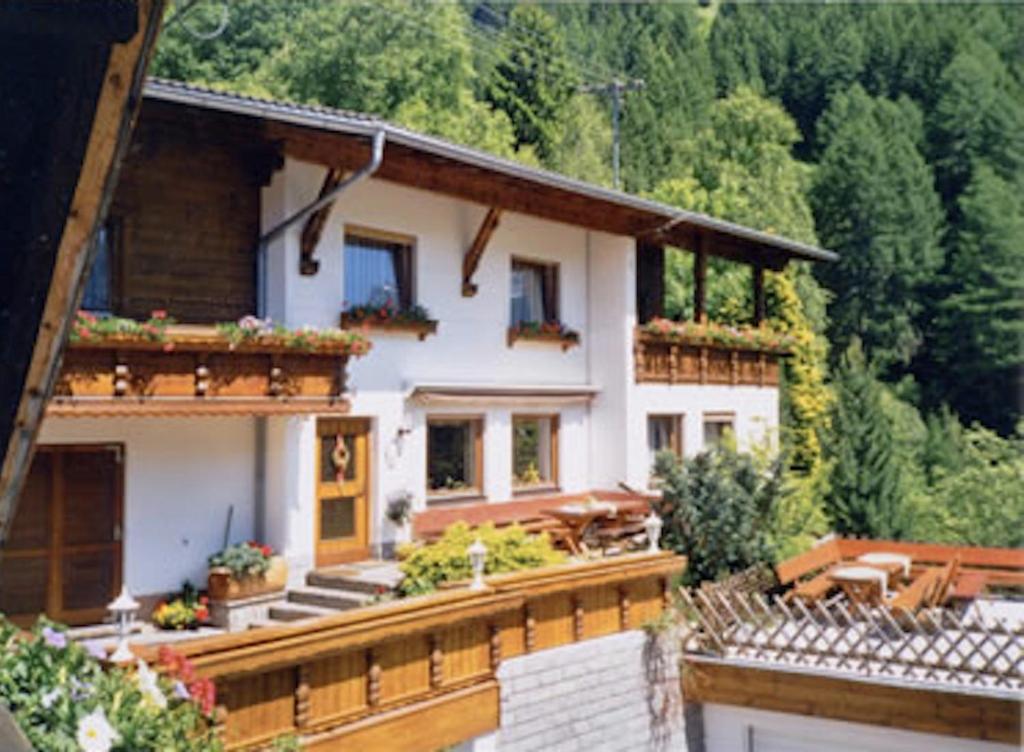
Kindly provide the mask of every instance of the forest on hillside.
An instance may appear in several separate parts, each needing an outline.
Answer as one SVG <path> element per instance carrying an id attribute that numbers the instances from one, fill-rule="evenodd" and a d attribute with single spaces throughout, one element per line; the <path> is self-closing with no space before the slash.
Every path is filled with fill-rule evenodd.
<path id="1" fill-rule="evenodd" d="M 597 183 L 612 184 L 610 82 L 643 82 L 621 96 L 622 189 L 836 250 L 842 260 L 813 268 L 798 264 L 768 280 L 770 323 L 794 336 L 798 344 L 786 367 L 784 397 L 785 480 L 773 524 L 785 550 L 830 527 L 846 533 L 998 545 L 1024 545 L 1024 436 L 1021 432 L 1024 361 L 1024 7 L 1014 5 L 717 3 L 551 3 L 271 0 L 232 0 L 171 8 L 152 68 L 153 74 L 252 94 L 372 112 L 410 127 Z M 751 314 L 749 269 L 715 263 L 708 292 L 710 318 L 744 324 Z M 691 310 L 690 255 L 673 252 L 667 267 L 668 309 L 676 317 Z"/>

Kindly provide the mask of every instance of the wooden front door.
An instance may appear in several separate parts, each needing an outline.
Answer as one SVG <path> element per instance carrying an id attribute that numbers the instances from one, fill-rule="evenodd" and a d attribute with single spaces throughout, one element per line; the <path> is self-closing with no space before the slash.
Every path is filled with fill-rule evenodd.
<path id="1" fill-rule="evenodd" d="M 367 558 L 369 554 L 369 421 L 364 419 L 320 419 L 317 424 L 316 553 L 316 566 L 324 566 Z"/>
<path id="2" fill-rule="evenodd" d="M 122 555 L 121 540 L 123 505 L 122 450 L 120 446 L 41 446 L 37 450 L 24 487 L 6 548 L 0 556 L 0 611 L 19 624 L 30 625 L 41 612 L 57 621 L 74 625 L 101 621 L 106 614 L 106 606 L 120 588 Z"/>

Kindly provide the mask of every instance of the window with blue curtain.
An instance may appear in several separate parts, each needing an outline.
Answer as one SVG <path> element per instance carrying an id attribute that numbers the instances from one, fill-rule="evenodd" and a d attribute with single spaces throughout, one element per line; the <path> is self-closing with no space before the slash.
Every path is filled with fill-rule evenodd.
<path id="1" fill-rule="evenodd" d="M 525 323 L 553 322 L 560 320 L 557 308 L 557 266 L 523 261 L 513 259 L 512 264 L 510 299 L 510 324 L 514 326 Z"/>
<path id="2" fill-rule="evenodd" d="M 92 312 L 113 313 L 113 282 L 115 239 L 115 229 L 112 221 L 108 221 L 99 228 L 95 241 L 95 248 L 92 266 L 84 289 L 80 309 Z"/>
<path id="3" fill-rule="evenodd" d="M 376 306 L 389 306 L 407 310 L 413 303 L 411 271 L 412 267 L 412 247 L 408 244 L 351 234 L 347 234 L 345 239 L 344 258 L 344 300 L 347 308 L 367 305 Z"/>

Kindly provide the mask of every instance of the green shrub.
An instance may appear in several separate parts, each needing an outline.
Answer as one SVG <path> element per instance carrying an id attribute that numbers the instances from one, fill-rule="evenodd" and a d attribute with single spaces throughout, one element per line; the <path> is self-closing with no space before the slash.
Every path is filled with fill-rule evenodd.
<path id="1" fill-rule="evenodd" d="M 114 752 L 214 752 L 222 748 L 212 730 L 213 688 L 209 680 L 195 678 L 187 661 L 179 661 L 175 672 L 165 665 L 162 675 L 141 663 L 130 670 L 103 667 L 97 657 L 67 637 L 62 627 L 42 619 L 27 636 L 0 616 L 0 702 L 8 708 L 34 749 L 52 752 L 107 750 Z"/>
<path id="2" fill-rule="evenodd" d="M 399 587 L 401 594 L 406 596 L 432 592 L 441 583 L 471 579 L 472 573 L 467 550 L 478 537 L 488 549 L 484 573 L 493 574 L 530 569 L 562 563 L 566 556 L 554 548 L 546 534 L 530 535 L 517 525 L 497 530 L 491 522 L 472 530 L 465 522 L 458 522 L 448 527 L 441 539 L 432 544 L 406 547 L 401 551 L 403 558 L 400 567 L 405 576 Z"/>
<path id="3" fill-rule="evenodd" d="M 769 531 L 772 512 L 781 494 L 783 462 L 777 457 L 766 469 L 749 454 L 739 453 L 726 444 L 681 462 L 669 452 L 662 452 L 656 459 L 656 475 L 662 479 L 662 499 L 655 505 L 663 520 L 662 545 L 689 558 L 684 578 L 687 584 L 695 584 L 741 570 L 757 563 L 772 561 Z"/>

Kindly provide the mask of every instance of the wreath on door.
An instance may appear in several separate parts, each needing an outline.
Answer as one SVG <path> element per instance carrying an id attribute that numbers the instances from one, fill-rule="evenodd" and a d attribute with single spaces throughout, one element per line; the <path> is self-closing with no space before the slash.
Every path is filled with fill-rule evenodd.
<path id="1" fill-rule="evenodd" d="M 347 445 L 343 434 L 338 434 L 335 438 L 335 444 L 331 454 L 331 458 L 332 464 L 335 469 L 337 481 L 340 483 L 343 479 L 351 458 L 351 452 Z"/>

